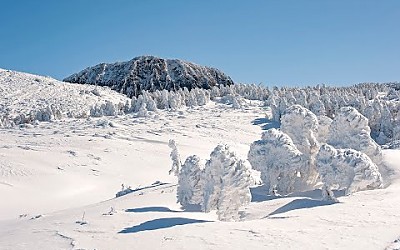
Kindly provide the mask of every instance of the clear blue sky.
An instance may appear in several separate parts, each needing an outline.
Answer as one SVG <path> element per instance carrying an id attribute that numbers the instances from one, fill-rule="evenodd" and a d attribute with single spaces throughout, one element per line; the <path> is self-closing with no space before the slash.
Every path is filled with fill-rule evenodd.
<path id="1" fill-rule="evenodd" d="M 320 83 L 344 85 L 360 82 L 372 82 L 400 81 L 400 0 L 340 0 L 336 1 L 308 0 L 279 1 L 267 0 L 230 1 L 226 0 L 117 0 L 110 1 L 96 0 L 50 0 L 36 1 L 2 0 L 0 12 L 0 68 L 10 69 L 51 76 L 60 79 L 89 66 L 104 62 L 124 61 L 140 55 L 152 55 L 168 58 L 177 58 L 221 69 L 237 82 L 262 83 L 269 85 L 310 85 Z"/>

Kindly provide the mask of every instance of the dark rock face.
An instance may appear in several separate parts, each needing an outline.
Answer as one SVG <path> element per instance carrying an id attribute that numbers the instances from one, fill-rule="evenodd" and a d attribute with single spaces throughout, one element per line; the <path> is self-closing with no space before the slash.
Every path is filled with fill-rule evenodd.
<path id="1" fill-rule="evenodd" d="M 225 85 L 223 86 L 234 84 L 230 77 L 217 69 L 198 65 L 180 60 L 176 59 L 164 59 L 151 56 L 140 56 L 126 62 L 119 62 L 110 64 L 102 63 L 65 78 L 64 81 L 73 83 L 88 84 L 103 86 L 108 86 L 112 89 L 125 94 L 130 97 L 139 95 L 145 90 L 151 91 L 160 90 L 175 90 L 186 87 L 190 90 L 195 87 L 208 89 L 214 86 Z"/>

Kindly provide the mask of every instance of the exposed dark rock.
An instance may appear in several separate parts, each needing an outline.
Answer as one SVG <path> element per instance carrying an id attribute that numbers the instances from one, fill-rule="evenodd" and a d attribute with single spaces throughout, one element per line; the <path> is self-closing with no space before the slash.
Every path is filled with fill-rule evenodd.
<path id="1" fill-rule="evenodd" d="M 176 59 L 164 59 L 151 56 L 140 56 L 126 62 L 119 62 L 110 64 L 104 63 L 99 64 L 72 75 L 64 79 L 64 81 L 74 83 L 99 85 L 100 86 L 108 86 L 112 89 L 125 94 L 130 97 L 139 95 L 145 90 L 151 91 L 160 90 L 176 90 L 185 87 L 189 89 L 196 88 L 201 88 L 208 89 L 214 86 L 223 85 L 231 85 L 233 82 L 230 77 L 226 75 L 218 69 L 202 66 Z"/>

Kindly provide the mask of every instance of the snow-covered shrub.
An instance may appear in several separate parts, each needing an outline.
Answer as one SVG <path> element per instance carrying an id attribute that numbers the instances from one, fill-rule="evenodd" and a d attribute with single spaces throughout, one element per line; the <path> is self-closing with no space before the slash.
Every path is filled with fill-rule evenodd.
<path id="1" fill-rule="evenodd" d="M 205 166 L 204 173 L 204 195 L 202 208 L 205 212 L 209 212 L 210 210 L 217 209 L 217 213 L 220 220 L 228 221 L 233 220 L 237 220 L 239 217 L 238 211 L 241 206 L 247 204 L 251 201 L 251 194 L 249 188 L 251 184 L 251 175 L 248 163 L 239 159 L 233 151 L 226 145 L 218 145 L 211 154 L 210 157 Z"/>
<path id="2" fill-rule="evenodd" d="M 50 121 L 54 119 L 53 113 L 50 107 L 47 107 L 47 108 L 39 110 L 36 114 L 35 119 L 39 121 Z"/>
<path id="3" fill-rule="evenodd" d="M 81 110 L 81 114 L 72 114 L 71 117 L 77 117 L 84 118 L 89 116 L 93 117 L 110 116 L 115 116 L 120 114 L 124 114 L 124 111 L 126 108 L 124 103 L 114 103 L 106 99 L 104 103 L 97 103 L 92 106 L 91 107 L 89 112 L 88 113 L 84 110 Z M 50 116 L 56 118 L 57 118 L 59 111 L 52 109 L 48 108 L 44 111 L 47 111 L 37 115 L 40 116 L 43 120 L 43 116 Z"/>
<path id="4" fill-rule="evenodd" d="M 342 107 L 339 111 L 333 120 L 331 124 L 328 136 L 327 143 L 331 145 L 336 148 L 350 148 L 364 153 L 370 157 L 373 162 L 379 166 L 382 160 L 382 155 L 380 146 L 371 138 L 370 133 L 371 131 L 368 125 L 368 119 L 360 113 L 354 108 L 350 107 Z"/>
<path id="5" fill-rule="evenodd" d="M 169 106 L 171 110 L 176 110 L 180 108 L 181 106 L 181 95 L 179 93 L 171 92 L 173 91 L 169 92 Z"/>
<path id="6" fill-rule="evenodd" d="M 130 193 L 134 192 L 134 191 L 130 186 L 126 187 L 123 183 L 121 186 L 122 187 L 120 191 L 117 192 L 115 196 L 118 197 L 123 196 Z"/>
<path id="7" fill-rule="evenodd" d="M 169 174 L 174 174 L 175 176 L 179 176 L 181 165 L 180 155 L 177 148 L 175 140 L 171 139 L 170 138 L 168 146 L 170 147 L 172 151 L 171 150 L 170 156 L 172 160 L 172 166 L 169 172 Z"/>
<path id="8" fill-rule="evenodd" d="M 149 114 L 148 113 L 146 106 L 146 103 L 142 102 L 140 107 L 137 112 L 137 116 L 140 117 L 145 117 Z"/>
<path id="9" fill-rule="evenodd" d="M 204 185 L 202 175 L 203 170 L 201 166 L 200 159 L 198 156 L 194 155 L 190 156 L 186 159 L 179 172 L 178 180 L 177 195 L 177 199 L 184 209 L 186 207 L 189 205 L 201 205 L 203 197 L 203 191 Z"/>
<path id="10" fill-rule="evenodd" d="M 209 100 L 209 97 L 208 99 L 206 93 L 205 95 L 206 90 L 198 88 L 194 88 L 196 89 L 192 89 L 191 92 L 196 98 L 196 102 L 198 106 L 201 106 L 206 105 Z"/>
<path id="11" fill-rule="evenodd" d="M 248 155 L 248 159 L 253 169 L 257 170 L 261 172 L 261 178 L 264 184 L 268 189 L 270 194 L 275 194 L 276 192 L 283 195 L 293 192 L 297 183 L 300 189 L 306 181 L 301 178 L 298 174 L 304 170 L 304 162 L 302 158 L 303 154 L 297 149 L 292 140 L 288 135 L 274 128 L 264 132 L 261 139 L 252 143 Z"/>
<path id="12" fill-rule="evenodd" d="M 382 178 L 378 168 L 366 154 L 350 149 L 337 149 L 327 144 L 325 144 L 320 147 L 316 160 L 317 167 L 321 178 L 324 184 L 323 193 L 323 198 L 326 200 L 332 200 L 337 201 L 332 191 L 333 188 L 340 190 L 341 189 L 346 189 L 346 194 L 350 194 L 354 192 L 370 189 L 382 188 Z"/>
<path id="13" fill-rule="evenodd" d="M 303 154 L 303 158 L 306 162 L 305 163 L 305 167 L 301 173 L 302 177 L 308 180 L 309 185 L 312 185 L 316 183 L 318 175 L 315 166 L 314 160 L 319 148 L 319 144 L 316 138 L 318 135 L 318 119 L 314 113 L 307 109 L 299 105 L 293 105 L 286 109 L 281 119 L 281 128 L 282 132 L 286 133 L 292 140 L 297 149 Z"/>
<path id="14" fill-rule="evenodd" d="M 221 102 L 228 105 L 232 105 L 232 108 L 237 109 L 243 108 L 242 107 L 243 100 L 241 100 L 240 96 L 228 95 L 227 95 L 221 98 Z"/>

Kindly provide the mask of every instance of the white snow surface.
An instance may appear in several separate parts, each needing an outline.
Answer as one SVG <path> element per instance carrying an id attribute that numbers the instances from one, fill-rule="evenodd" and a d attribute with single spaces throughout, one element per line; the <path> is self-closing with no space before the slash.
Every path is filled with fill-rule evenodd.
<path id="1" fill-rule="evenodd" d="M 252 188 L 252 202 L 240 209 L 240 222 L 218 222 L 216 211 L 209 213 L 183 211 L 176 202 L 177 177 L 168 174 L 171 164 L 168 140 L 175 139 L 182 159 L 194 154 L 205 160 L 218 143 L 228 143 L 241 159 L 246 159 L 250 144 L 259 138 L 263 128 L 269 125 L 264 121 L 265 113 L 257 101 L 247 101 L 246 108 L 234 109 L 228 105 L 211 102 L 204 106 L 171 111 L 148 112 L 147 116 L 125 115 L 96 118 L 77 119 L 73 117 L 34 123 L 30 126 L 17 126 L 0 129 L 0 250 L 17 249 L 365 249 L 398 249 L 400 236 L 400 151 L 395 149 L 383 149 L 383 162 L 391 171 L 387 178 L 390 183 L 386 188 L 359 192 L 346 196 L 337 195 L 339 203 L 328 203 L 321 200 L 321 190 L 316 190 L 279 197 L 270 196 L 260 187 Z M 50 97 L 64 95 L 59 101 L 62 114 L 86 109 L 98 102 L 108 101 L 125 102 L 123 96 L 102 88 L 100 97 L 90 91 L 96 87 L 62 83 L 39 76 L 40 82 L 26 81 L 27 75 L 1 70 L 1 109 L 9 115 L 25 113 L 40 107 L 47 107 L 46 101 L 59 99 Z M 130 186 L 133 192 L 114 199 L 116 193 L 121 190 L 121 185 Z M 52 89 L 50 82 L 59 86 Z"/>

